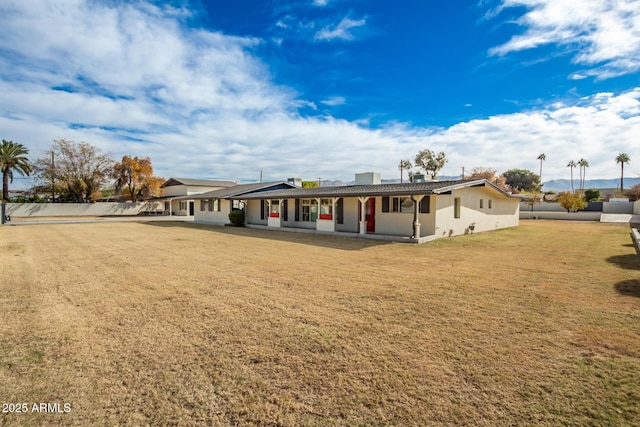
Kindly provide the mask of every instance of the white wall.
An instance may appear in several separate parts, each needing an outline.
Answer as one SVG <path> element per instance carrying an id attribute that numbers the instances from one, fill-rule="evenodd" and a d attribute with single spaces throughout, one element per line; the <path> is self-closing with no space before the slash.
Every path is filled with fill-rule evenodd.
<path id="1" fill-rule="evenodd" d="M 6 206 L 6 214 L 15 217 L 34 217 L 57 216 L 111 216 L 136 215 L 140 213 L 154 211 L 161 208 L 161 204 L 154 202 L 128 203 L 102 202 L 100 203 L 9 203 Z"/>
<path id="2" fill-rule="evenodd" d="M 245 222 L 248 224 L 267 225 L 267 219 L 260 219 L 260 213 L 261 205 L 260 200 L 248 200 L 245 209 Z"/>
<path id="3" fill-rule="evenodd" d="M 480 188 L 475 188 L 466 188 L 455 190 L 449 195 L 438 195 L 436 200 L 437 208 L 435 236 L 440 237 L 467 234 L 471 232 L 470 225 L 474 224 L 475 228 L 473 233 L 517 226 L 519 222 L 519 199 L 507 197 L 496 191 L 486 187 Z M 460 218 L 454 218 L 454 197 L 460 197 L 461 201 Z M 479 208 L 481 198 L 483 202 L 483 208 Z M 490 199 L 492 207 L 487 207 Z"/>
<path id="4" fill-rule="evenodd" d="M 195 224 L 196 223 L 223 225 L 231 223 L 230 222 L 228 217 L 231 210 L 231 201 L 227 200 L 220 200 L 220 211 L 208 211 L 208 200 L 205 199 L 204 210 L 201 209 L 202 205 L 200 200 L 195 200 L 194 220 Z"/>
<path id="5" fill-rule="evenodd" d="M 356 233 L 359 232 L 358 215 L 359 204 L 357 198 L 343 198 L 343 224 L 338 224 L 336 221 L 336 231 L 347 232 L 352 232 Z"/>

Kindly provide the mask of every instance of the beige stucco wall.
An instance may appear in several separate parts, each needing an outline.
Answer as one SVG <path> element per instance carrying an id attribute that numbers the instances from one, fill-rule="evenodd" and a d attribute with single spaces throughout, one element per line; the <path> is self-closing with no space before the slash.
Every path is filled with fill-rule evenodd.
<path id="1" fill-rule="evenodd" d="M 245 212 L 245 222 L 248 224 L 267 225 L 267 219 L 260 219 L 260 211 L 261 205 L 260 200 L 248 200 L 246 205 Z"/>
<path id="2" fill-rule="evenodd" d="M 216 186 L 196 186 L 176 185 L 164 187 L 164 196 L 179 196 L 199 194 L 220 189 L 224 187 Z"/>
<path id="3" fill-rule="evenodd" d="M 201 208 L 201 204 L 200 200 L 195 200 L 194 222 L 198 223 L 222 225 L 229 224 L 230 222 L 228 216 L 231 210 L 231 202 L 228 200 L 220 200 L 221 206 L 221 211 L 208 211 L 208 206 L 205 202 L 204 211 Z"/>
<path id="4" fill-rule="evenodd" d="M 35 217 L 58 216 L 102 216 L 135 215 L 145 212 L 151 212 L 156 210 L 157 204 L 152 202 L 132 203 L 100 202 L 102 203 L 10 203 L 6 204 L 6 214 L 13 217 Z"/>
<path id="5" fill-rule="evenodd" d="M 345 232 L 352 232 L 356 233 L 359 232 L 358 214 L 359 204 L 357 198 L 344 198 L 343 203 L 343 224 L 336 224 L 336 231 Z"/>
<path id="6" fill-rule="evenodd" d="M 519 224 L 519 203 L 517 199 L 504 196 L 500 193 L 489 188 L 464 188 L 458 190 L 454 190 L 451 195 L 437 195 L 436 200 L 436 225 L 434 234 L 438 237 L 451 236 L 466 234 L 470 232 L 469 226 L 473 223 L 475 224 L 475 232 L 487 231 L 516 226 Z M 460 218 L 454 218 L 454 197 L 460 197 L 461 201 Z M 492 209 L 487 208 L 489 199 L 492 203 Z M 483 202 L 483 209 L 479 207 L 481 198 Z"/>

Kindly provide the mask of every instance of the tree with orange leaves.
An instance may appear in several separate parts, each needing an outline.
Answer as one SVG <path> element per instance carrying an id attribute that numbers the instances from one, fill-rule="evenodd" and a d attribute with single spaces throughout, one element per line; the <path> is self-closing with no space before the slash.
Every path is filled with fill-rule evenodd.
<path id="1" fill-rule="evenodd" d="M 153 176 L 153 168 L 149 157 L 142 158 L 127 156 L 123 156 L 122 161 L 116 164 L 113 169 L 113 177 L 116 179 L 115 186 L 117 192 L 125 195 L 133 202 L 148 198 L 153 195 L 159 195 L 160 191 L 160 185 L 164 182 L 164 178 Z"/>

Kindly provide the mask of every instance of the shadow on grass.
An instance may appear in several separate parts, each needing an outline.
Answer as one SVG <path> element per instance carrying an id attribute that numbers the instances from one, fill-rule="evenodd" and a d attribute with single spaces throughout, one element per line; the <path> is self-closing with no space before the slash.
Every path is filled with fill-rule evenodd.
<path id="1" fill-rule="evenodd" d="M 364 238 L 335 236 L 311 233 L 302 233 L 272 230 L 266 230 L 249 228 L 202 224 L 179 222 L 142 222 L 142 224 L 161 228 L 176 227 L 188 229 L 198 229 L 223 234 L 276 241 L 309 245 L 341 250 L 359 250 L 372 247 L 389 244 L 391 242 L 373 240 Z"/>
<path id="2" fill-rule="evenodd" d="M 640 256 L 636 254 L 629 254 L 625 255 L 618 255 L 607 258 L 607 261 L 620 267 L 625 269 L 634 270 L 640 270 Z"/>
<path id="3" fill-rule="evenodd" d="M 640 297 L 640 279 L 633 279 L 627 280 L 614 284 L 614 288 L 619 294 L 627 296 Z"/>

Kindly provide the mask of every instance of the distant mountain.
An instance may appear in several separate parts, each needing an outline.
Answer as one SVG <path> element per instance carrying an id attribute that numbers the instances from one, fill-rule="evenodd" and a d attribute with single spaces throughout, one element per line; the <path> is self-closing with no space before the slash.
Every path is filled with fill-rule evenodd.
<path id="1" fill-rule="evenodd" d="M 620 182 L 620 178 L 614 178 L 612 179 L 598 179 L 586 180 L 584 186 L 585 189 L 614 189 L 619 188 Z M 554 191 L 558 192 L 565 191 L 571 191 L 571 179 L 560 179 L 558 180 L 551 180 L 544 182 L 543 189 L 545 191 Z M 640 184 L 640 178 L 632 178 L 624 177 L 624 185 L 626 189 L 638 184 Z M 574 182 L 574 188 L 579 188 L 579 180 L 575 179 Z"/>

